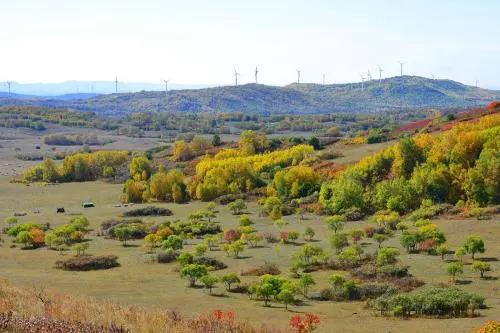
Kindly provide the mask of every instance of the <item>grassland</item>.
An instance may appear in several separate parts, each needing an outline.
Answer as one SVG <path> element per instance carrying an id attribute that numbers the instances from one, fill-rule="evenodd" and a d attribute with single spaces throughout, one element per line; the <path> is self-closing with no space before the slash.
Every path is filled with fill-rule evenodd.
<path id="1" fill-rule="evenodd" d="M 23 287 L 43 287 L 71 294 L 89 296 L 124 304 L 142 305 L 148 308 L 176 309 L 184 313 L 202 313 L 214 308 L 235 309 L 239 317 L 253 321 L 264 321 L 283 328 L 291 314 L 280 305 L 265 309 L 260 302 L 249 300 L 247 296 L 233 293 L 220 297 L 210 296 L 203 290 L 186 288 L 186 282 L 180 278 L 176 270 L 177 264 L 155 264 L 148 262 L 140 241 L 132 242 L 130 247 L 123 247 L 120 242 L 95 236 L 101 222 L 107 219 L 116 217 L 131 207 L 113 208 L 121 191 L 121 185 L 93 182 L 41 186 L 12 184 L 4 176 L 0 183 L 0 220 L 22 210 L 29 214 L 20 221 L 49 222 L 54 226 L 67 222 L 72 214 L 84 213 L 91 221 L 90 254 L 118 254 L 121 267 L 105 271 L 81 272 L 67 272 L 54 269 L 54 262 L 62 257 L 59 253 L 42 248 L 34 250 L 22 250 L 18 247 L 10 248 L 10 239 L 0 247 L 1 277 Z M 313 312 L 319 314 L 323 321 L 323 332 L 331 332 L 331 328 L 347 330 L 351 332 L 387 332 L 388 326 L 393 330 L 408 332 L 419 332 L 425 327 L 427 331 L 454 332 L 466 332 L 479 325 L 487 319 L 499 319 L 500 291 L 498 279 L 480 280 L 475 273 L 466 268 L 462 281 L 464 289 L 484 295 L 490 308 L 481 311 L 482 317 L 444 320 L 430 319 L 401 320 L 378 317 L 361 302 L 324 302 L 310 301 L 306 304 L 292 307 L 291 312 Z M 498 237 L 500 233 L 499 218 L 484 221 L 442 218 L 435 222 L 446 234 L 452 247 L 459 246 L 467 235 L 476 234 L 482 236 L 487 245 L 487 252 L 481 256 L 490 258 L 494 277 L 500 269 L 498 259 L 500 252 Z M 238 272 L 261 264 L 266 261 L 278 264 L 286 275 L 290 255 L 300 247 L 296 245 L 281 245 L 277 248 L 266 244 L 263 248 L 246 249 L 241 259 L 228 258 L 219 250 L 209 254 L 224 261 L 229 267 L 226 271 Z M 411 265 L 411 273 L 427 283 L 450 283 L 444 271 L 444 265 L 439 257 L 420 254 L 407 255 L 402 249 L 402 261 Z M 295 215 L 284 218 L 290 223 L 283 229 L 302 231 L 309 225 L 315 229 L 320 246 L 330 248 L 325 238 L 327 231 L 321 217 L 308 215 L 303 222 Z M 167 219 L 185 219 L 189 213 L 203 207 L 205 203 L 193 202 L 189 204 L 158 204 L 172 210 L 174 214 L 171 218 L 148 218 L 157 222 Z M 248 210 L 258 230 L 277 232 L 277 228 L 268 217 L 259 217 L 259 209 L 255 203 L 250 203 Z M 237 227 L 237 220 L 225 206 L 217 206 L 219 212 L 217 220 L 225 227 Z M 320 271 L 313 274 L 318 283 L 315 288 L 327 287 L 326 276 L 328 272 Z M 97 208 L 81 209 L 81 202 L 89 199 L 95 202 Z M 358 228 L 371 222 L 350 222 L 347 229 Z M 366 252 L 374 251 L 376 245 L 367 241 L 364 245 Z M 56 214 L 56 207 L 65 206 L 66 215 Z M 225 294 L 223 288 L 219 284 L 214 293 Z M 391 239 L 388 245 L 399 246 L 397 239 Z M 72 252 L 67 251 L 63 257 L 73 256 Z M 245 277 L 243 282 L 251 282 L 253 278 Z M 192 240 L 188 248 L 200 241 Z M 217 276 L 225 271 L 217 271 Z"/>

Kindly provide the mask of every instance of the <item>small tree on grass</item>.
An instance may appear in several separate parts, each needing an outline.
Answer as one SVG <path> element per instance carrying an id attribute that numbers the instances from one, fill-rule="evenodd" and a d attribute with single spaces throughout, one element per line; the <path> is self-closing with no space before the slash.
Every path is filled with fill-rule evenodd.
<path id="1" fill-rule="evenodd" d="M 213 235 L 206 235 L 204 238 L 203 242 L 207 245 L 210 251 L 212 251 L 217 248 L 218 242 L 219 244 L 219 239 L 217 236 Z"/>
<path id="2" fill-rule="evenodd" d="M 184 243 L 183 239 L 179 236 L 175 235 L 169 235 L 162 243 L 162 248 L 166 249 L 179 250 L 183 248 L 183 243 Z"/>
<path id="3" fill-rule="evenodd" d="M 152 253 L 157 246 L 161 238 L 156 234 L 149 234 L 144 237 L 144 246 L 146 249 L 147 253 Z"/>
<path id="4" fill-rule="evenodd" d="M 381 266 L 395 263 L 400 252 L 397 248 L 388 247 L 384 247 L 379 250 L 377 256 L 377 264 Z"/>
<path id="5" fill-rule="evenodd" d="M 304 239 L 307 241 L 311 241 L 313 240 L 315 235 L 315 232 L 309 225 L 305 230 L 303 234 Z"/>
<path id="6" fill-rule="evenodd" d="M 235 283 L 239 283 L 241 282 L 237 274 L 233 272 L 231 273 L 229 273 L 223 276 L 222 275 L 221 281 L 225 284 L 227 292 L 231 290 L 231 286 Z"/>
<path id="7" fill-rule="evenodd" d="M 472 259 L 474 259 L 475 254 L 478 253 L 484 253 L 485 251 L 485 246 L 484 242 L 480 237 L 476 236 L 470 236 L 466 241 L 463 247 L 464 247 L 467 252 L 468 253 L 472 255 Z"/>
<path id="8" fill-rule="evenodd" d="M 263 298 L 264 300 L 264 306 L 267 307 L 269 302 L 271 298 L 275 293 L 275 286 L 272 284 L 268 282 L 264 283 L 262 283 L 256 286 L 256 290 L 255 291 L 256 295 Z"/>
<path id="9" fill-rule="evenodd" d="M 327 217 L 324 220 L 327 225 L 329 229 L 333 230 L 335 234 L 343 229 L 345 222 L 345 218 L 341 215 L 335 215 Z"/>
<path id="10" fill-rule="evenodd" d="M 253 222 L 249 217 L 248 215 L 241 215 L 238 220 L 238 222 L 239 226 L 243 227 L 252 225 L 253 223 Z"/>
<path id="11" fill-rule="evenodd" d="M 309 288 L 313 285 L 315 285 L 315 281 L 312 276 L 311 274 L 306 273 L 302 273 L 300 276 L 299 280 L 299 284 L 302 289 L 302 294 L 303 292 L 304 297 L 308 298 L 308 294 Z"/>
<path id="12" fill-rule="evenodd" d="M 247 206 L 245 202 L 241 199 L 237 199 L 229 204 L 228 207 L 233 213 L 233 215 L 238 215 L 242 213 L 243 211 L 247 209 Z"/>
<path id="13" fill-rule="evenodd" d="M 449 250 L 448 246 L 446 244 L 442 244 L 438 246 L 436 250 L 436 253 L 441 256 L 441 259 L 444 260 L 445 255 L 448 254 Z"/>
<path id="14" fill-rule="evenodd" d="M 25 248 L 25 249 L 32 246 L 33 242 L 33 238 L 32 234 L 28 231 L 22 231 L 18 233 L 15 239 L 16 244 L 17 243 L 20 243 L 24 245 L 23 248 Z"/>
<path id="15" fill-rule="evenodd" d="M 332 246 L 336 251 L 336 253 L 338 253 L 345 247 L 349 244 L 348 241 L 347 235 L 343 233 L 338 233 L 340 234 L 335 234 L 331 236 L 330 241 L 330 242 Z"/>
<path id="16" fill-rule="evenodd" d="M 389 238 L 386 235 L 382 234 L 375 234 L 373 237 L 373 238 L 378 244 L 378 248 L 381 248 L 382 243 L 386 241 Z"/>
<path id="17" fill-rule="evenodd" d="M 329 283 L 332 285 L 333 289 L 337 291 L 341 289 L 343 285 L 346 280 L 345 279 L 342 275 L 338 274 L 332 274 L 328 279 Z"/>
<path id="18" fill-rule="evenodd" d="M 196 281 L 203 276 L 207 275 L 207 269 L 204 265 L 192 264 L 187 264 L 181 269 L 180 273 L 181 277 L 186 278 L 188 279 L 190 287 L 194 287 L 196 285 Z"/>
<path id="19" fill-rule="evenodd" d="M 209 289 L 209 293 L 210 295 L 212 294 L 212 290 L 213 288 L 216 284 L 219 281 L 217 277 L 210 275 L 207 274 L 207 275 L 202 276 L 199 280 L 204 286 L 207 289 Z"/>
<path id="20" fill-rule="evenodd" d="M 317 328 L 320 323 L 320 319 L 316 314 L 306 313 L 302 319 L 301 314 L 297 314 L 291 317 L 289 324 L 292 331 L 298 333 L 309 333 L 313 332 Z"/>
<path id="21" fill-rule="evenodd" d="M 359 229 L 355 229 L 350 232 L 351 236 L 351 238 L 355 244 L 360 240 L 362 239 L 364 235 L 364 231 Z"/>
<path id="22" fill-rule="evenodd" d="M 202 256 L 206 253 L 207 249 L 207 246 L 205 244 L 201 243 L 194 246 L 194 252 L 195 256 L 201 257 Z"/>
<path id="23" fill-rule="evenodd" d="M 295 299 L 293 291 L 289 289 L 282 289 L 277 296 L 278 301 L 279 301 L 284 304 L 285 304 L 285 309 L 288 310 L 288 306 L 289 304 L 293 304 L 295 301 Z"/>
<path id="24" fill-rule="evenodd" d="M 455 251 L 454 256 L 455 254 L 455 258 L 459 260 L 462 264 L 463 260 L 463 257 L 466 253 L 467 252 L 465 248 L 463 247 L 458 247 Z"/>
<path id="25" fill-rule="evenodd" d="M 89 244 L 85 242 L 83 243 L 79 243 L 74 245 L 73 248 L 76 252 L 76 256 L 78 257 L 82 255 L 85 255 L 85 251 L 89 248 Z"/>
<path id="26" fill-rule="evenodd" d="M 472 265 L 473 270 L 478 271 L 480 274 L 480 278 L 482 278 L 484 277 L 484 273 L 491 270 L 491 267 L 489 263 L 485 262 L 478 261 L 474 261 Z"/>
<path id="27" fill-rule="evenodd" d="M 130 240 L 133 234 L 133 229 L 127 226 L 120 226 L 114 230 L 114 232 L 118 240 L 122 242 L 123 247 L 127 246 L 127 241 Z"/>
<path id="28" fill-rule="evenodd" d="M 459 263 L 450 263 L 446 266 L 446 270 L 447 272 L 452 278 L 453 283 L 457 282 L 456 281 L 456 276 L 462 274 L 463 272 L 463 264 Z"/>

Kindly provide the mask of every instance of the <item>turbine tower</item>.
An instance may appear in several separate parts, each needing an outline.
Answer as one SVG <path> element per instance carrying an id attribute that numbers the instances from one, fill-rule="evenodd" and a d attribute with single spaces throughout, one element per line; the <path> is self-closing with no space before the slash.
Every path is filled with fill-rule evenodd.
<path id="1" fill-rule="evenodd" d="M 118 80 L 116 76 L 115 79 L 115 93 L 118 93 Z"/>
<path id="2" fill-rule="evenodd" d="M 402 62 L 398 62 L 400 65 L 400 76 L 403 76 L 403 65 L 406 63 Z"/>
<path id="3" fill-rule="evenodd" d="M 324 86 L 325 84 L 325 79 L 326 75 L 324 72 L 322 75 L 322 82 Z"/>
<path id="4" fill-rule="evenodd" d="M 297 84 L 301 84 L 300 83 L 301 70 L 297 69 L 296 68 L 297 76 Z"/>
<path id="5" fill-rule="evenodd" d="M 255 69 L 255 83 L 258 84 L 258 75 L 259 71 L 257 66 Z"/>
<path id="6" fill-rule="evenodd" d="M 12 96 L 11 95 L 11 86 L 13 82 L 9 81 L 7 81 L 6 84 L 8 87 L 8 97 Z"/>
<path id="7" fill-rule="evenodd" d="M 370 70 L 368 69 L 367 73 L 367 77 L 370 82 L 372 80 L 372 76 Z"/>
<path id="8" fill-rule="evenodd" d="M 382 78 L 382 74 L 383 70 L 380 66 L 376 66 L 378 67 L 379 75 L 379 80 L 380 82 Z"/>
<path id="9" fill-rule="evenodd" d="M 362 75 L 360 75 L 361 79 L 361 90 L 364 91 L 364 83 L 365 77 Z"/>
<path id="10" fill-rule="evenodd" d="M 236 67 L 234 67 L 234 74 L 235 82 L 235 86 L 238 86 L 238 76 L 241 74 L 237 72 Z"/>
<path id="11" fill-rule="evenodd" d="M 167 95 L 168 91 L 168 82 L 171 80 L 163 80 L 165 84 L 165 95 Z"/>

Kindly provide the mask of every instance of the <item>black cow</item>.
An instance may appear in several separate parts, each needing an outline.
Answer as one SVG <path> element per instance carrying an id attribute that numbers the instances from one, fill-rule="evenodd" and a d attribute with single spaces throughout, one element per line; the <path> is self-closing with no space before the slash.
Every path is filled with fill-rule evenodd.
<path id="1" fill-rule="evenodd" d="M 57 213 L 65 213 L 65 210 L 62 206 L 61 208 L 57 208 Z"/>

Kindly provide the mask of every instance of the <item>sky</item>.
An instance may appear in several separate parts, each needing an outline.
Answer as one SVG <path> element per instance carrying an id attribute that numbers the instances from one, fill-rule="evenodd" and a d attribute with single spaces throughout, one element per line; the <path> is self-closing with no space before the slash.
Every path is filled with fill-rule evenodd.
<path id="1" fill-rule="evenodd" d="M 404 74 L 451 79 L 474 85 L 477 80 L 480 87 L 500 89 L 500 25 L 498 21 L 500 0 L 371 0 L 305 0 L 301 1 L 287 0 L 198 0 L 0 0 L 0 81 L 33 82 L 57 82 L 69 80 L 112 81 L 117 75 L 120 81 L 139 82 L 161 82 L 164 78 L 178 84 L 232 84 L 234 67 L 240 74 L 239 83 L 253 82 L 255 66 L 259 68 L 259 83 L 284 85 L 297 80 L 296 70 L 301 69 L 301 82 L 321 82 L 325 73 L 326 83 L 357 82 L 369 70 L 374 78 L 379 76 L 378 65 L 383 69 L 382 77 L 396 76 L 400 70 L 398 61 L 405 62 Z"/>

